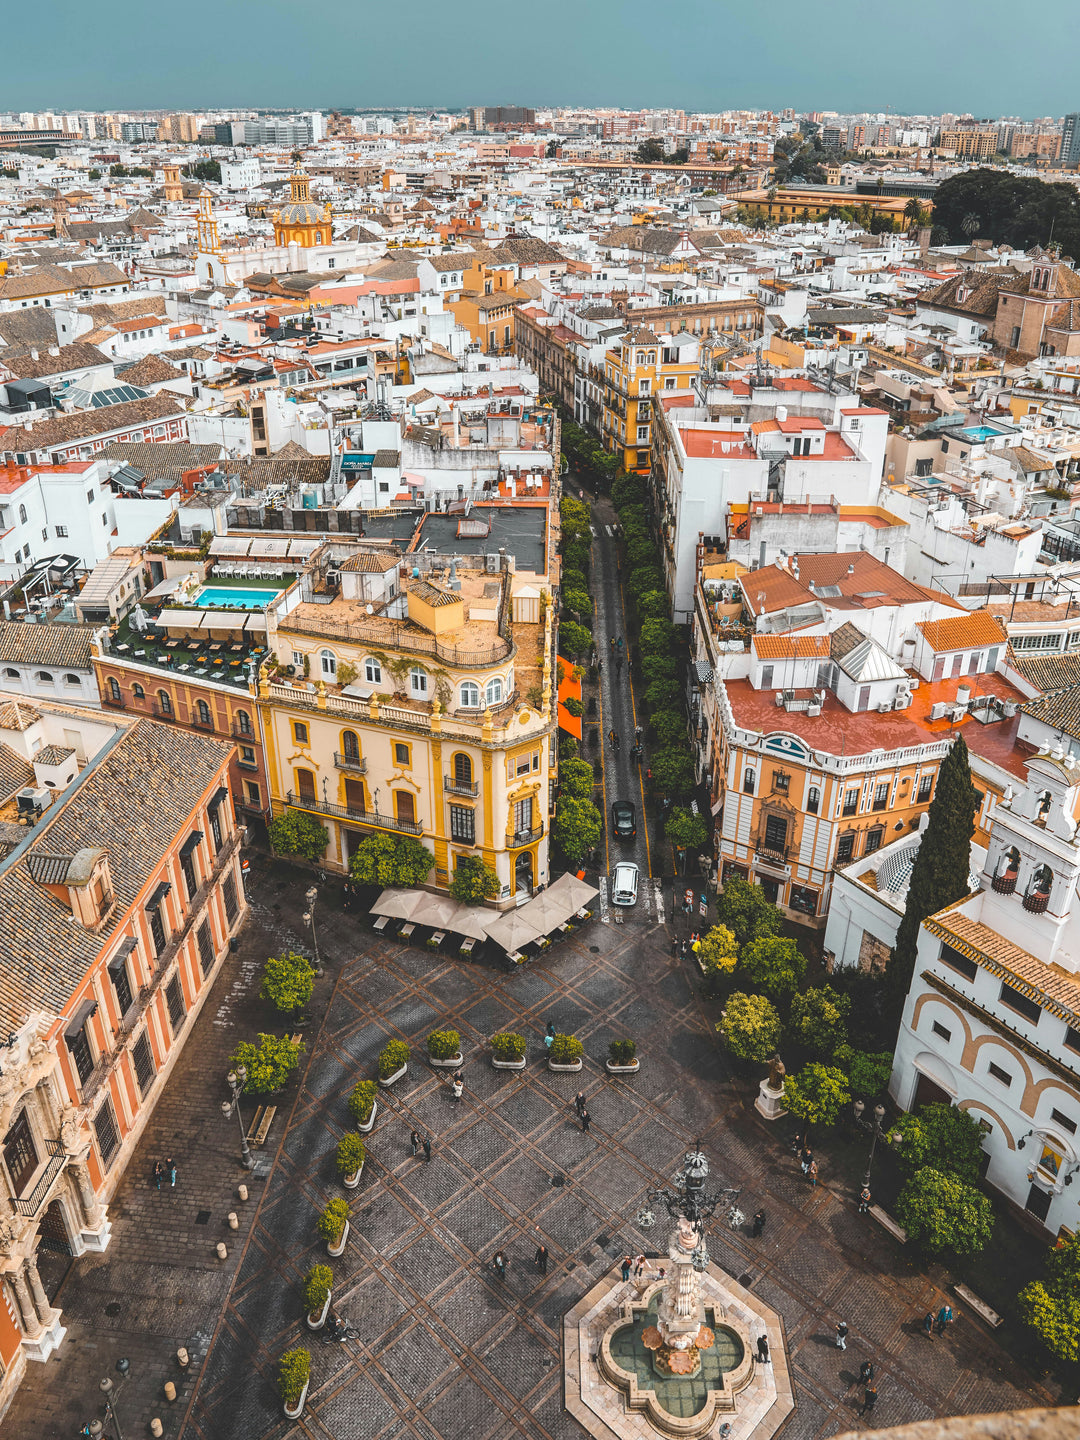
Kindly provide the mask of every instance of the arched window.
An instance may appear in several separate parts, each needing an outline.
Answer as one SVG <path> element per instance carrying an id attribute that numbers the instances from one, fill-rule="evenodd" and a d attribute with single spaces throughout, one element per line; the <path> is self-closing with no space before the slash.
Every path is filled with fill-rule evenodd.
<path id="1" fill-rule="evenodd" d="M 18 670 L 10 666 L 4 668 L 4 677 L 7 679 L 19 680 L 20 674 Z"/>
<path id="2" fill-rule="evenodd" d="M 454 755 L 454 783 L 467 785 L 472 783 L 473 770 L 471 757 L 467 754 L 459 752 Z"/>
<path id="3" fill-rule="evenodd" d="M 54 684 L 54 677 L 50 672 L 40 671 L 36 675 L 36 680 L 39 684 L 50 685 Z"/>
<path id="4" fill-rule="evenodd" d="M 244 709 L 236 712 L 235 718 L 238 731 L 242 734 L 249 735 L 253 733 L 250 715 Z"/>
<path id="5" fill-rule="evenodd" d="M 19 509 L 19 515 L 20 523 L 26 524 L 27 520 L 27 513 L 25 505 L 20 504 Z"/>
<path id="6" fill-rule="evenodd" d="M 342 733 L 342 754 L 344 759 L 354 762 L 358 762 L 360 758 L 360 749 L 357 735 L 352 730 L 347 730 Z"/>
<path id="7" fill-rule="evenodd" d="M 479 687 L 474 681 L 467 681 L 461 684 L 460 692 L 462 708 L 471 709 L 477 709 L 480 705 L 480 692 Z"/>
<path id="8" fill-rule="evenodd" d="M 172 703 L 170 693 L 166 690 L 160 689 L 157 696 L 160 712 L 164 715 L 172 715 Z"/>
<path id="9" fill-rule="evenodd" d="M 1047 909 L 1053 883 L 1053 873 L 1049 866 L 1045 864 L 1036 869 L 1032 876 L 1028 889 L 1023 900 L 1024 908 L 1035 913 L 1041 913 Z"/>
<path id="10" fill-rule="evenodd" d="M 422 667 L 414 666 L 410 671 L 410 687 L 412 695 L 417 698 L 426 698 L 428 691 L 428 677 L 426 672 Z"/>
<path id="11" fill-rule="evenodd" d="M 1002 853 L 996 872 L 992 878 L 992 887 L 997 893 L 1010 894 L 1015 891 L 1019 871 L 1020 855 L 1016 847 L 1010 847 Z"/>
<path id="12" fill-rule="evenodd" d="M 755 793 L 756 777 L 754 769 L 747 769 L 744 771 L 743 786 L 743 792 L 752 795 Z"/>
<path id="13" fill-rule="evenodd" d="M 108 683 L 109 695 L 110 699 L 118 703 L 121 701 L 121 693 L 119 685 L 117 681 L 114 677 L 109 677 Z"/>
<path id="14" fill-rule="evenodd" d="M 64 676 L 64 682 L 67 686 L 76 688 L 81 687 L 81 678 L 76 674 L 67 672 Z"/>
<path id="15" fill-rule="evenodd" d="M 364 665 L 366 681 L 371 684 L 381 684 L 382 680 L 381 665 L 379 661 L 371 657 L 365 659 Z"/>
<path id="16" fill-rule="evenodd" d="M 145 692 L 144 688 L 141 684 L 136 682 L 132 687 L 133 697 L 137 700 L 145 700 Z"/>
<path id="17" fill-rule="evenodd" d="M 198 700 L 196 706 L 198 722 L 203 725 L 211 725 L 212 721 L 209 706 L 205 700 Z"/>
<path id="18" fill-rule="evenodd" d="M 488 681 L 485 690 L 485 703 L 489 706 L 497 704 L 501 702 L 503 697 L 503 683 L 501 677 L 495 677 Z"/>
<path id="19" fill-rule="evenodd" d="M 332 651 L 325 649 L 320 652 L 320 658 L 321 672 L 323 676 L 332 680 L 336 678 L 336 670 L 337 666 L 336 657 Z"/>
<path id="20" fill-rule="evenodd" d="M 318 230 L 315 233 L 315 245 L 322 245 L 322 232 Z"/>

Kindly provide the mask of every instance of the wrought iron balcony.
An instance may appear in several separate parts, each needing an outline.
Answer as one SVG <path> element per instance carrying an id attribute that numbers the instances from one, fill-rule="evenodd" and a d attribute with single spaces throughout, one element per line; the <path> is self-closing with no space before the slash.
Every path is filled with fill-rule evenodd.
<path id="1" fill-rule="evenodd" d="M 367 759 L 363 757 L 356 757 L 344 755 L 335 752 L 334 758 L 335 768 L 365 775 L 367 771 Z"/>
<path id="2" fill-rule="evenodd" d="M 59 1140 L 47 1139 L 45 1143 L 50 1156 L 48 1163 L 30 1194 L 19 1198 L 12 1198 L 11 1203 L 17 1214 L 33 1218 L 40 1212 L 57 1177 L 66 1164 L 67 1156 Z"/>
<path id="3" fill-rule="evenodd" d="M 994 875 L 991 881 L 991 885 L 994 892 L 1007 895 L 1015 892 L 1017 881 L 1017 877 L 1015 874 L 1011 875 Z"/>
<path id="4" fill-rule="evenodd" d="M 444 775 L 444 792 L 469 797 L 477 797 L 479 788 L 478 782 L 459 780 L 449 775 Z"/>
<path id="5" fill-rule="evenodd" d="M 423 826 L 415 822 L 398 819 L 381 814 L 373 810 L 364 810 L 320 800 L 315 797 L 302 797 L 288 791 L 284 802 L 291 808 L 325 814 L 374 828 L 396 831 L 418 836 L 423 836 Z"/>
<path id="6" fill-rule="evenodd" d="M 544 834 L 542 824 L 529 830 L 514 832 L 512 840 L 512 847 L 518 847 L 526 845 L 540 838 Z"/>
<path id="7" fill-rule="evenodd" d="M 1024 896 L 1022 902 L 1025 909 L 1033 913 L 1044 913 L 1048 907 L 1050 895 L 1034 892 Z"/>

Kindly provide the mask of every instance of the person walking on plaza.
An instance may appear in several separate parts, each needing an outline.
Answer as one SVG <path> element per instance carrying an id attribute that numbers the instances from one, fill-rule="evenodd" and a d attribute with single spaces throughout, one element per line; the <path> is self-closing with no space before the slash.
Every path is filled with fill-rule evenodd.
<path id="1" fill-rule="evenodd" d="M 860 1192 L 858 1209 L 860 1214 L 864 1214 L 868 1213 L 871 1203 L 871 1193 L 868 1187 L 864 1185 Z"/>
<path id="2" fill-rule="evenodd" d="M 810 1165 L 814 1159 L 812 1150 L 804 1144 L 800 1153 L 800 1162 L 803 1175 L 807 1174 Z"/>
<path id="3" fill-rule="evenodd" d="M 944 1334 L 948 1326 L 953 1322 L 954 1316 L 951 1306 L 946 1302 L 940 1309 L 937 1316 L 936 1325 L 936 1330 L 939 1335 Z"/>
<path id="4" fill-rule="evenodd" d="M 633 1265 L 633 1278 L 639 1281 L 644 1271 L 646 1262 L 643 1254 L 639 1254 L 635 1259 Z"/>
<path id="5" fill-rule="evenodd" d="M 155 1188 L 160 1191 L 165 1172 L 165 1168 L 162 1162 L 159 1160 L 155 1162 L 152 1173 L 152 1178 Z"/>
<path id="6" fill-rule="evenodd" d="M 554 1023 L 549 1022 L 546 1031 L 544 1039 L 545 1047 L 550 1051 L 556 1032 Z"/>
<path id="7" fill-rule="evenodd" d="M 588 1111 L 583 1107 L 580 1113 L 581 1124 L 583 1133 L 589 1133 L 591 1122 L 591 1118 Z"/>
<path id="8" fill-rule="evenodd" d="M 542 1274 L 546 1274 L 547 1270 L 548 1256 L 548 1251 L 546 1246 L 540 1243 L 535 1250 L 534 1261 L 538 1270 Z"/>
<path id="9" fill-rule="evenodd" d="M 849 1332 L 849 1328 L 845 1321 L 840 1320 L 835 1327 L 835 1347 L 846 1351 L 846 1339 Z"/>
<path id="10" fill-rule="evenodd" d="M 761 1364 L 769 1364 L 769 1345 L 767 1336 L 764 1332 L 758 1337 L 757 1344 L 757 1361 Z"/>
<path id="11" fill-rule="evenodd" d="M 499 1249 L 493 1258 L 492 1264 L 495 1271 L 500 1280 L 505 1280 L 507 1267 L 505 1257 L 503 1252 Z"/>
<path id="12" fill-rule="evenodd" d="M 858 1381 L 860 1385 L 867 1386 L 873 1382 L 875 1374 L 875 1368 L 873 1362 L 869 1359 L 864 1359 L 860 1366 Z"/>
<path id="13" fill-rule="evenodd" d="M 818 1176 L 818 1166 L 816 1161 L 812 1157 L 806 1171 L 807 1176 L 810 1181 L 812 1187 L 816 1187 Z"/>
<path id="14" fill-rule="evenodd" d="M 585 1095 L 583 1091 L 579 1091 L 575 1097 L 575 1108 L 579 1117 L 580 1118 L 586 1107 Z"/>
<path id="15" fill-rule="evenodd" d="M 430 1137 L 425 1136 L 423 1142 L 423 1149 L 426 1163 L 431 1160 L 432 1144 Z"/>
<path id="16" fill-rule="evenodd" d="M 410 1132 L 410 1140 L 412 1157 L 415 1158 L 420 1147 L 421 1143 L 418 1132 L 415 1129 Z"/>
<path id="17" fill-rule="evenodd" d="M 765 1228 L 767 1218 L 766 1211 L 761 1207 L 755 1214 L 753 1218 L 752 1233 L 752 1238 L 759 1238 L 763 1232 Z"/>
<path id="18" fill-rule="evenodd" d="M 922 1327 L 925 1335 L 932 1337 L 934 1330 L 934 1324 L 935 1324 L 933 1312 L 928 1310 L 924 1318 Z"/>
<path id="19" fill-rule="evenodd" d="M 621 1276 L 623 1283 L 629 1280 L 633 1261 L 629 1255 L 624 1255 L 621 1266 Z"/>
<path id="20" fill-rule="evenodd" d="M 877 1390 L 875 1385 L 871 1384 L 865 1387 L 864 1394 L 864 1402 L 862 1407 L 858 1413 L 860 1416 L 868 1412 L 872 1412 L 877 1400 Z"/>
<path id="21" fill-rule="evenodd" d="M 463 1081 L 460 1075 L 455 1075 L 451 1083 L 452 1097 L 456 1100 L 460 1100 L 463 1092 Z"/>
<path id="22" fill-rule="evenodd" d="M 177 1177 L 177 1167 L 175 1162 L 172 1157 L 167 1157 L 165 1161 L 165 1171 L 171 1188 L 175 1188 Z"/>

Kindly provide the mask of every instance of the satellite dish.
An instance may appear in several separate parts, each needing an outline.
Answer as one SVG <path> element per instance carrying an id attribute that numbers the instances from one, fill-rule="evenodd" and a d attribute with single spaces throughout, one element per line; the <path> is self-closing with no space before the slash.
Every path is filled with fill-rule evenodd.
<path id="1" fill-rule="evenodd" d="M 366 614 L 370 616 L 374 613 L 373 606 L 369 603 L 366 607 Z"/>

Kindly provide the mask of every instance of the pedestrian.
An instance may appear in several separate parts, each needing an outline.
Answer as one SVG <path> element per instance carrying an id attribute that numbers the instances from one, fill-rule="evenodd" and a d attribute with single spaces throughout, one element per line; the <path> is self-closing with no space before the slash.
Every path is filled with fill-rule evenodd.
<path id="1" fill-rule="evenodd" d="M 587 1109 L 582 1108 L 580 1114 L 582 1129 L 582 1133 L 589 1133 L 591 1122 L 591 1118 Z"/>
<path id="2" fill-rule="evenodd" d="M 418 1132 L 415 1129 L 410 1132 L 410 1140 L 412 1157 L 415 1158 L 420 1147 L 421 1143 Z"/>
<path id="3" fill-rule="evenodd" d="M 757 1361 L 761 1364 L 769 1364 L 769 1345 L 767 1336 L 764 1332 L 758 1337 L 757 1344 Z"/>
<path id="4" fill-rule="evenodd" d="M 578 1116 L 580 1117 L 585 1108 L 586 1103 L 583 1091 L 579 1091 L 575 1097 L 574 1103 Z"/>
<path id="5" fill-rule="evenodd" d="M 498 1250 L 495 1255 L 492 1262 L 494 1270 L 501 1280 L 505 1280 L 507 1266 L 506 1259 L 502 1251 Z"/>
<path id="6" fill-rule="evenodd" d="M 548 1251 L 546 1246 L 541 1243 L 537 1247 L 534 1256 L 534 1261 L 538 1270 L 542 1274 L 546 1274 L 548 1258 Z"/>
<path id="7" fill-rule="evenodd" d="M 452 1095 L 455 1100 L 460 1100 L 463 1092 L 463 1080 L 459 1075 L 455 1075 L 451 1083 Z"/>
<path id="8" fill-rule="evenodd" d="M 598 675 L 602 675 L 603 669 L 603 663 L 602 659 L 598 659 L 597 662 L 597 667 L 596 665 Z"/>
<path id="9" fill-rule="evenodd" d="M 952 1324 L 954 1317 L 950 1304 L 944 1303 L 938 1313 L 936 1324 L 937 1334 L 944 1334 L 948 1325 Z"/>
<path id="10" fill-rule="evenodd" d="M 802 1172 L 806 1174 L 809 1166 L 813 1159 L 813 1152 L 805 1143 L 800 1153 L 800 1161 Z"/>
<path id="11" fill-rule="evenodd" d="M 432 1148 L 432 1143 L 430 1137 L 425 1137 L 423 1141 L 423 1149 L 425 1157 L 425 1161 L 429 1162 L 431 1158 Z"/>
<path id="12" fill-rule="evenodd" d="M 164 1178 L 165 1170 L 163 1163 L 159 1160 L 153 1165 L 152 1177 L 155 1188 L 160 1191 L 162 1179 Z"/>
<path id="13" fill-rule="evenodd" d="M 635 740 L 640 743 L 643 736 L 643 727 L 639 724 L 635 726 Z"/>
<path id="14" fill-rule="evenodd" d="M 640 1279 L 645 1267 L 645 1258 L 643 1254 L 639 1254 L 634 1260 L 633 1269 L 633 1274 L 635 1279 Z"/>
<path id="15" fill-rule="evenodd" d="M 752 1238 L 759 1238 L 763 1232 L 766 1224 L 767 1216 L 764 1208 L 760 1208 L 753 1217 Z"/>
<path id="16" fill-rule="evenodd" d="M 934 1330 L 934 1316 L 932 1311 L 928 1311 L 925 1315 L 922 1328 L 924 1333 L 929 1337 L 933 1336 Z"/>
<path id="17" fill-rule="evenodd" d="M 687 956 L 689 948 L 689 942 L 685 937 L 680 944 L 680 954 L 681 958 L 685 958 Z"/>
<path id="18" fill-rule="evenodd" d="M 679 944 L 677 935 L 672 937 L 672 957 L 677 958 L 679 954 Z"/>
<path id="19" fill-rule="evenodd" d="M 546 1031 L 544 1039 L 545 1047 L 550 1051 L 556 1033 L 554 1024 L 549 1022 Z"/>
<path id="20" fill-rule="evenodd" d="M 615 646 L 615 638 L 613 635 L 609 640 L 609 645 L 612 652 L 614 654 Z"/>
<path id="21" fill-rule="evenodd" d="M 868 1412 L 872 1412 L 877 1400 L 877 1389 L 873 1384 L 865 1386 L 863 1407 L 858 1412 L 860 1416 Z"/>
<path id="22" fill-rule="evenodd" d="M 803 1137 L 801 1133 L 797 1133 L 792 1137 L 791 1146 L 791 1150 L 793 1154 L 799 1155 L 803 1148 Z"/>
<path id="23" fill-rule="evenodd" d="M 165 1169 L 169 1182 L 171 1188 L 175 1188 L 177 1177 L 177 1167 L 175 1162 L 171 1157 L 167 1157 L 165 1161 Z"/>
<path id="24" fill-rule="evenodd" d="M 630 1255 L 624 1255 L 621 1266 L 621 1277 L 624 1283 L 629 1280 L 632 1266 L 632 1261 Z"/>
<path id="25" fill-rule="evenodd" d="M 666 1267 L 660 1267 L 658 1274 L 658 1278 L 660 1282 L 664 1281 L 666 1277 Z"/>
<path id="26" fill-rule="evenodd" d="M 864 1359 L 860 1366 L 858 1381 L 859 1384 L 866 1386 L 873 1382 L 875 1374 L 875 1368 L 873 1362 L 868 1359 Z"/>
<path id="27" fill-rule="evenodd" d="M 840 1320 L 835 1327 L 835 1347 L 846 1351 L 846 1339 L 849 1332 L 849 1328 L 845 1321 Z"/>
<path id="28" fill-rule="evenodd" d="M 807 1169 L 806 1173 L 812 1187 L 816 1187 L 818 1176 L 818 1166 L 816 1160 L 812 1159 Z"/>
<path id="29" fill-rule="evenodd" d="M 860 1214 L 864 1214 L 868 1213 L 871 1202 L 871 1193 L 868 1187 L 864 1185 L 860 1192 L 858 1209 Z"/>

